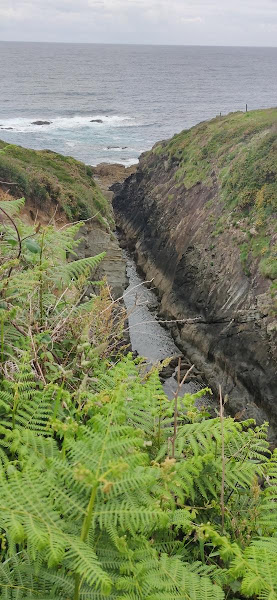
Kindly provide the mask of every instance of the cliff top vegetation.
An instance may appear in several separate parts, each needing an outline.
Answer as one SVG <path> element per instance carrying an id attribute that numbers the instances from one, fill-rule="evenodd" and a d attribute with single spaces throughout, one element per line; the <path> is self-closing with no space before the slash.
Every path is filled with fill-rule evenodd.
<path id="1" fill-rule="evenodd" d="M 174 136 L 171 140 L 157 144 L 152 152 L 168 162 L 169 166 L 175 168 L 175 179 L 177 188 L 183 187 L 188 190 L 199 183 L 217 192 L 209 202 L 207 216 L 211 221 L 215 205 L 220 198 L 221 203 L 221 215 L 216 209 L 214 217 L 214 236 L 218 235 L 229 228 L 235 227 L 246 234 L 245 239 L 241 246 L 241 259 L 246 273 L 250 275 L 251 263 L 258 258 L 260 273 L 274 281 L 277 277 L 276 214 L 277 210 L 277 108 L 246 112 L 239 112 L 217 117 L 211 121 L 203 122 Z"/>
<path id="2" fill-rule="evenodd" d="M 0 140 L 0 180 L 17 184 L 9 187 L 10 193 L 17 197 L 24 196 L 27 203 L 32 204 L 35 208 L 43 210 L 50 216 L 56 207 L 64 213 L 69 221 L 73 221 L 77 219 L 87 219 L 95 215 L 95 219 L 103 228 L 108 228 L 112 221 L 112 213 L 108 202 L 93 178 L 92 168 L 68 156 L 64 156 L 48 150 L 38 151 L 25 148 L 11 144 L 7 144 Z"/>

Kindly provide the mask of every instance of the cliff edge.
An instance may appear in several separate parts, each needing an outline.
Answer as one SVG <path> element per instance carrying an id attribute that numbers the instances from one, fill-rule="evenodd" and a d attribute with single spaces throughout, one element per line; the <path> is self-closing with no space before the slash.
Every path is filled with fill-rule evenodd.
<path id="1" fill-rule="evenodd" d="M 98 273 L 99 278 L 105 277 L 115 297 L 121 297 L 126 284 L 125 263 L 117 240 L 113 232 L 114 226 L 113 214 L 111 203 L 94 178 L 94 171 L 91 167 L 69 156 L 64 156 L 49 150 L 38 151 L 11 144 L 7 144 L 0 140 L 0 195 L 8 192 L 17 198 L 25 197 L 25 204 L 23 214 L 24 220 L 31 223 L 54 224 L 57 228 L 74 221 L 83 220 L 84 224 L 80 233 L 82 240 L 78 247 L 77 254 L 79 258 L 83 258 L 106 252 L 106 255 L 99 268 Z"/>
<path id="2" fill-rule="evenodd" d="M 273 426 L 277 424 L 276 321 L 277 236 L 276 232 L 277 192 L 277 108 L 243 113 L 234 113 L 205 122 L 155 145 L 151 151 L 142 155 L 137 171 L 122 184 L 117 186 L 113 203 L 118 226 L 129 246 L 135 251 L 138 263 L 148 278 L 152 279 L 160 296 L 162 314 L 169 320 L 177 320 L 172 325 L 172 331 L 176 340 L 192 361 L 200 368 L 215 392 L 220 384 L 229 398 L 228 404 L 231 414 L 243 413 L 244 417 L 253 416 L 259 421 L 266 418 Z"/>

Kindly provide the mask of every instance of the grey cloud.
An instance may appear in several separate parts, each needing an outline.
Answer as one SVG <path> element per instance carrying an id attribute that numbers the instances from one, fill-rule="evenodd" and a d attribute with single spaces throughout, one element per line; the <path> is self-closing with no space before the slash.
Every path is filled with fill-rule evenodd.
<path id="1" fill-rule="evenodd" d="M 0 39 L 22 40 L 84 42 L 91 41 L 111 43 L 151 43 L 174 44 L 182 43 L 195 44 L 262 45 L 276 45 L 277 7 L 277 0 L 235 0 L 152 0 L 0 0 Z"/>

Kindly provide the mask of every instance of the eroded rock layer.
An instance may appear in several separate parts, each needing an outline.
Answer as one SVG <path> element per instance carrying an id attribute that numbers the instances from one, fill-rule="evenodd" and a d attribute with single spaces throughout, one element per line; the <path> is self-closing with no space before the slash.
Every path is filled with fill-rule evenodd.
<path id="1" fill-rule="evenodd" d="M 235 113 L 197 126 L 155 146 L 151 151 L 142 155 L 137 171 L 121 185 L 115 186 L 114 209 L 118 226 L 127 244 L 135 251 L 138 264 L 149 280 L 153 278 L 161 300 L 161 312 L 166 319 L 178 321 L 171 325 L 175 339 L 193 362 L 200 368 L 215 392 L 220 382 L 224 393 L 229 397 L 228 405 L 231 412 L 254 417 L 258 420 L 269 419 L 273 429 L 277 425 L 276 326 L 276 234 L 274 228 L 276 221 L 276 131 L 277 109 L 246 113 Z"/>

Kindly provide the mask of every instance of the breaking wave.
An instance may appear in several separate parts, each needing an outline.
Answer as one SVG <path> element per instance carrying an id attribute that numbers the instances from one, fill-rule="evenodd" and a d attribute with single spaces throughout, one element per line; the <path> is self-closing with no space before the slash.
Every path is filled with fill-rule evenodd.
<path id="1" fill-rule="evenodd" d="M 119 115 L 115 115 L 91 114 L 93 115 L 83 116 L 76 115 L 71 117 L 58 117 L 50 118 L 39 115 L 36 115 L 31 118 L 22 117 L 5 119 L 1 121 L 0 129 L 4 130 L 9 128 L 17 133 L 37 132 L 40 130 L 49 133 L 54 131 L 65 130 L 71 131 L 76 129 L 93 128 L 94 130 L 112 127 L 126 127 L 139 126 L 139 123 L 137 122 L 129 116 Z M 49 124 L 37 125 L 34 121 L 49 121 Z"/>

